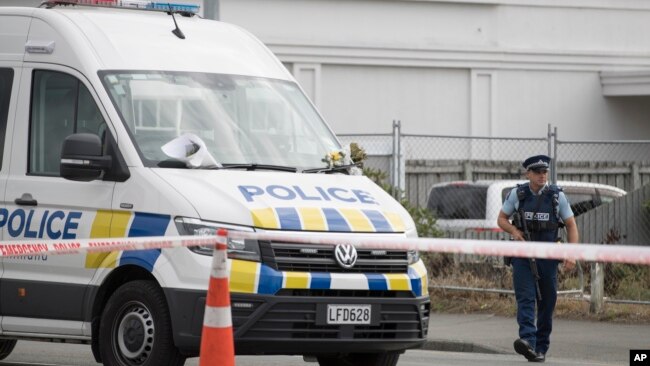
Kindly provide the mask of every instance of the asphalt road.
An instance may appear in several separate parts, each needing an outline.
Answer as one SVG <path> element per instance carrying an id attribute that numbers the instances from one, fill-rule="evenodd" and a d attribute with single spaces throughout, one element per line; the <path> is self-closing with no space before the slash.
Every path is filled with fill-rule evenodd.
<path id="1" fill-rule="evenodd" d="M 65 344 L 19 341 L 13 353 L 6 359 L 0 362 L 1 366 L 97 366 L 92 356 L 89 346 Z M 526 359 L 517 355 L 445 352 L 433 351 L 410 350 L 400 358 L 399 366 L 454 366 L 461 365 L 465 366 L 506 365 L 527 365 Z M 302 357 L 282 356 L 267 357 L 263 356 L 244 356 L 236 358 L 236 365 L 244 366 L 317 366 L 317 364 L 303 361 Z M 585 361 L 570 359 L 553 358 L 547 360 L 546 365 L 568 366 L 583 365 L 601 366 L 610 365 L 620 365 L 620 363 L 594 362 L 593 360 Z M 187 366 L 198 366 L 198 357 L 186 361 Z"/>

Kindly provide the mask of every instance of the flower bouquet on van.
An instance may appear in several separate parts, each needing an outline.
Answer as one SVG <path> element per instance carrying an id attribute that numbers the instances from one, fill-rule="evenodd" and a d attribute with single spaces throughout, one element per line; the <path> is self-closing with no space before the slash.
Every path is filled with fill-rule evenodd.
<path id="1" fill-rule="evenodd" d="M 338 167 L 339 166 L 344 165 L 344 160 L 346 156 L 345 151 L 333 151 L 328 153 L 322 161 L 326 163 L 328 166 L 328 168 Z"/>
<path id="2" fill-rule="evenodd" d="M 353 161 L 352 155 L 350 151 L 352 147 L 346 146 L 343 150 L 333 151 L 326 154 L 322 161 L 326 163 L 329 169 L 340 167 L 347 167 L 347 173 L 350 175 L 362 175 L 362 170 L 359 166 L 363 161 Z M 359 149 L 355 143 L 353 147 Z M 363 155 L 365 156 L 365 152 Z"/>

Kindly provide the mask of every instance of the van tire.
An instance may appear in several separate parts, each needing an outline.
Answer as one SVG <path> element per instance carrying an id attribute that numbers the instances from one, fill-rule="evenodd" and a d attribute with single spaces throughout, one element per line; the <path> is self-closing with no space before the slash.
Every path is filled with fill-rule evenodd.
<path id="1" fill-rule="evenodd" d="M 105 366 L 157 366 L 161 365 L 178 366 L 185 364 L 185 357 L 181 355 L 174 344 L 169 311 L 164 294 L 159 286 L 154 281 L 139 280 L 125 283 L 113 293 L 102 313 L 99 330 L 99 336 L 100 354 Z"/>
<path id="2" fill-rule="evenodd" d="M 9 356 L 13 350 L 17 342 L 17 340 L 13 339 L 0 339 L 0 360 L 2 360 Z"/>
<path id="3" fill-rule="evenodd" d="M 318 356 L 317 359 L 320 366 L 393 366 L 397 365 L 400 354 L 399 352 L 388 352 L 384 353 L 376 353 L 356 354 L 352 354 L 336 356 Z"/>

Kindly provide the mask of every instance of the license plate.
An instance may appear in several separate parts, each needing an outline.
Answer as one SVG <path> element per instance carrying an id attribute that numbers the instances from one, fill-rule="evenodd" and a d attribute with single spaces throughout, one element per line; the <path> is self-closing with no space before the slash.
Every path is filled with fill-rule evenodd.
<path id="1" fill-rule="evenodd" d="M 331 305 L 327 305 L 327 311 L 326 318 L 327 324 L 334 324 L 338 325 L 343 324 L 371 324 L 371 305 L 343 305 L 333 304 Z"/>

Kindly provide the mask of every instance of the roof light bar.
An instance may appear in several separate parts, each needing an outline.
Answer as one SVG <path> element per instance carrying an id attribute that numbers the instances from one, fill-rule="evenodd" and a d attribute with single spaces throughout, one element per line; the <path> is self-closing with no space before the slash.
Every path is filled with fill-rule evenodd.
<path id="1" fill-rule="evenodd" d="M 44 4 L 50 7 L 61 5 L 76 5 L 102 7 L 121 8 L 149 10 L 180 13 L 193 15 L 199 13 L 200 5 L 176 3 L 160 2 L 140 0 L 52 0 L 50 1 L 45 1 Z"/>

